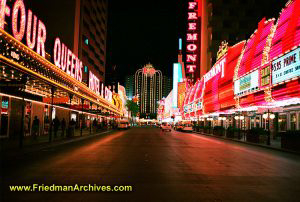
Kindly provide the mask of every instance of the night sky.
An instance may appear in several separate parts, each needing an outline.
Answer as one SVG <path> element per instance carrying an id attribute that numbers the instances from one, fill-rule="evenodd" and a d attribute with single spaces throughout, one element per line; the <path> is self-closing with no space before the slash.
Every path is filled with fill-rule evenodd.
<path id="1" fill-rule="evenodd" d="M 173 63 L 177 61 L 178 49 L 178 39 L 183 36 L 184 38 L 186 26 L 186 16 L 187 0 L 165 1 L 152 0 L 150 1 L 140 1 L 140 4 L 133 3 L 136 1 L 129 1 L 109 0 L 109 11 L 107 45 L 107 67 L 106 71 L 110 71 L 111 67 L 116 66 L 121 84 L 125 77 L 125 75 L 134 74 L 137 69 L 141 68 L 146 64 L 150 62 L 157 69 L 162 70 L 163 75 L 167 75 L 171 76 L 172 67 Z"/>
<path id="2" fill-rule="evenodd" d="M 107 75 L 109 78 L 112 67 L 116 65 L 117 74 L 117 78 L 122 84 L 126 75 L 134 74 L 137 69 L 141 68 L 150 61 L 156 69 L 162 70 L 163 75 L 172 76 L 172 64 L 177 61 L 178 47 L 178 39 L 182 37 L 184 43 L 187 26 L 187 10 L 188 0 L 164 1 L 160 0 L 142 1 L 138 4 L 133 1 L 129 1 L 109 0 L 108 30 L 107 43 L 107 65 L 106 69 Z M 257 23 L 264 17 L 270 18 L 273 17 L 278 18 L 279 12 L 288 0 L 259 0 L 259 6 L 264 7 L 263 14 L 257 14 L 254 8 L 248 8 L 253 10 L 252 15 L 257 16 Z M 246 34 L 249 36 L 254 32 Z M 256 26 L 253 31 L 258 27 Z"/>

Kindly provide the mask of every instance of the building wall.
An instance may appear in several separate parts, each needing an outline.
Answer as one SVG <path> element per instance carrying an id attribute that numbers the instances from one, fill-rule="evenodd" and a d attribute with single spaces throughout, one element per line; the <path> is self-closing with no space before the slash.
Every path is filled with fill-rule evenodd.
<path id="1" fill-rule="evenodd" d="M 268 1 L 254 0 L 247 0 L 243 1 L 233 0 L 202 0 L 202 16 L 201 39 L 201 76 L 212 67 L 212 66 L 216 61 L 217 52 L 222 41 L 226 40 L 231 45 L 235 44 L 240 41 L 248 39 L 253 32 L 257 27 L 259 20 L 264 17 L 270 18 L 275 17 L 272 13 L 279 13 L 281 6 L 283 6 L 286 1 L 280 1 L 272 0 Z M 277 6 L 272 7 L 273 4 Z"/>
<path id="2" fill-rule="evenodd" d="M 126 95 L 130 100 L 134 95 L 134 75 L 129 75 L 131 76 L 127 76 L 125 79 L 125 83 Z"/>
<path id="3" fill-rule="evenodd" d="M 172 79 L 166 76 L 163 76 L 163 88 L 162 97 L 165 97 L 166 98 L 169 94 L 172 89 Z"/>
<path id="4" fill-rule="evenodd" d="M 79 50 L 79 54 L 83 62 L 84 66 L 87 66 L 87 69 L 92 71 L 99 79 L 102 83 L 105 81 L 105 74 L 106 52 L 107 24 L 107 0 L 87 1 L 82 0 L 80 3 L 81 13 L 79 37 L 78 41 Z M 83 80 L 88 81 L 88 71 L 83 74 Z"/>
<path id="5" fill-rule="evenodd" d="M 149 117 L 152 118 L 156 118 L 157 108 L 158 105 L 157 102 L 162 99 L 163 90 L 163 79 L 162 75 L 160 71 L 157 71 L 153 77 L 152 78 L 140 72 L 135 79 L 137 82 L 138 92 L 135 92 L 135 94 L 139 94 L 139 98 L 140 116 L 141 118 L 145 118 Z M 139 69 L 137 72 L 140 71 Z"/>

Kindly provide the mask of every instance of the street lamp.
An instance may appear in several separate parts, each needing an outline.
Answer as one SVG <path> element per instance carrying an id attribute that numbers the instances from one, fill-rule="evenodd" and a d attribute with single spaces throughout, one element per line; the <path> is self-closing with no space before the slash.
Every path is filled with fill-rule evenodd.
<path id="1" fill-rule="evenodd" d="M 236 118 L 234 119 L 238 120 L 238 130 L 239 128 L 238 133 L 238 139 L 240 139 L 240 129 L 241 129 L 240 125 L 240 121 L 243 120 L 244 120 L 244 116 L 240 115 L 238 115 L 234 117 Z"/>
<path id="2" fill-rule="evenodd" d="M 263 118 L 266 119 L 267 119 L 268 123 L 268 134 L 267 145 L 270 145 L 270 118 L 272 121 L 275 117 L 275 114 L 271 113 L 270 113 L 269 109 L 268 112 L 264 114 L 263 113 Z"/>

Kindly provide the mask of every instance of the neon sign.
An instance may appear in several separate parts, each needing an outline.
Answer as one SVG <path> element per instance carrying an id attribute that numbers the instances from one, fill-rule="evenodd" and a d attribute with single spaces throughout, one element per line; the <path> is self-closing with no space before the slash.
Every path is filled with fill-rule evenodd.
<path id="1" fill-rule="evenodd" d="M 105 87 L 105 99 L 109 101 L 110 102 L 112 102 L 112 91 L 107 87 Z"/>
<path id="2" fill-rule="evenodd" d="M 224 76 L 224 69 L 226 61 L 226 57 L 223 58 L 223 59 L 217 62 L 209 72 L 204 75 L 204 81 L 205 83 L 218 74 L 221 73 L 221 78 L 225 77 Z"/>
<path id="3" fill-rule="evenodd" d="M 89 74 L 89 88 L 97 94 L 99 95 L 100 93 L 100 83 L 98 78 L 90 71 Z"/>
<path id="4" fill-rule="evenodd" d="M 198 57 L 197 58 L 198 46 L 198 39 L 199 39 L 197 31 L 199 25 L 198 20 L 198 15 L 196 7 L 198 6 L 198 2 L 194 1 L 196 2 L 189 2 L 188 5 L 188 25 L 187 42 L 186 51 L 187 49 L 186 62 L 188 63 L 187 65 L 187 69 L 188 73 L 193 73 L 197 67 Z"/>
<path id="5" fill-rule="evenodd" d="M 57 38 L 55 39 L 53 55 L 54 59 L 54 64 L 61 69 L 74 78 L 81 82 L 82 80 L 82 69 L 83 65 L 82 63 L 77 57 L 67 46 L 62 43 L 61 42 L 59 38 Z"/>
<path id="6" fill-rule="evenodd" d="M 277 59 L 272 62 L 272 84 L 274 84 L 293 78 L 297 76 L 300 76 L 300 47 L 296 49 L 281 57 Z"/>
<path id="7" fill-rule="evenodd" d="M 27 14 L 23 0 L 16 0 L 11 8 L 7 0 L 0 0 L 0 28 L 4 29 L 7 22 L 7 17 L 11 17 L 11 32 L 14 38 L 19 41 L 26 40 L 26 43 L 29 48 L 36 51 L 40 55 L 45 58 L 45 46 L 47 31 L 46 33 L 46 28 L 43 22 L 37 18 L 37 16 L 33 14 L 31 10 L 28 9 Z M 54 48 L 54 64 L 61 69 L 74 78 L 81 82 L 82 80 L 82 62 L 78 59 L 76 55 L 62 43 L 61 43 L 59 38 L 56 38 Z M 19 55 L 12 53 L 12 57 L 19 61 Z"/>
<path id="8" fill-rule="evenodd" d="M 34 15 L 32 20 L 32 10 L 28 10 L 26 17 L 26 11 L 25 6 L 23 0 L 16 0 L 12 8 L 12 10 L 7 4 L 7 0 L 0 0 L 0 28 L 4 30 L 6 22 L 6 17 L 11 17 L 12 32 L 15 39 L 22 41 L 24 37 L 25 33 L 25 29 L 27 26 L 26 33 L 26 41 L 27 45 L 31 50 L 36 49 L 36 52 L 45 58 L 45 50 L 46 32 L 46 28 L 43 22 L 37 19 L 38 18 Z M 27 21 L 25 20 L 27 16 Z M 33 24 L 32 22 L 33 19 Z"/>

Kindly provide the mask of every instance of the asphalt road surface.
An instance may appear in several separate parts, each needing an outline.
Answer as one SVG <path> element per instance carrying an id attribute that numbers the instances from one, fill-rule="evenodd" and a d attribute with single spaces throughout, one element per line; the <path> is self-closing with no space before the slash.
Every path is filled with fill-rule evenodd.
<path id="1" fill-rule="evenodd" d="M 153 128 L 133 128 L 126 131 L 119 131 L 85 140 L 38 151 L 25 155 L 13 158 L 1 160 L 1 201 L 134 201 L 273 201 L 300 201 L 300 156 L 248 145 L 203 136 L 191 133 L 171 132 L 163 132 L 159 129 Z M 106 185 L 129 185 L 133 187 L 132 192 L 36 192 L 9 192 L 8 185 L 29 185 L 36 184 L 53 185 L 85 185 L 89 184 Z"/>

